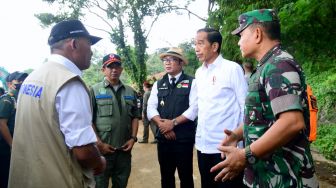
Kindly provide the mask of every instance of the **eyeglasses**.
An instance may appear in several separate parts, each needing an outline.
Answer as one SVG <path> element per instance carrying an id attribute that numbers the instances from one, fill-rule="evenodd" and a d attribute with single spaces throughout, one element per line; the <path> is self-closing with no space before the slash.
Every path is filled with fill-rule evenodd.
<path id="1" fill-rule="evenodd" d="M 166 58 L 162 59 L 163 64 L 164 63 L 167 63 L 171 62 L 178 63 L 180 60 L 177 58 Z"/>
<path id="2" fill-rule="evenodd" d="M 111 63 L 104 67 L 111 69 L 117 69 L 121 68 L 121 64 L 118 62 L 113 62 L 115 63 Z"/>

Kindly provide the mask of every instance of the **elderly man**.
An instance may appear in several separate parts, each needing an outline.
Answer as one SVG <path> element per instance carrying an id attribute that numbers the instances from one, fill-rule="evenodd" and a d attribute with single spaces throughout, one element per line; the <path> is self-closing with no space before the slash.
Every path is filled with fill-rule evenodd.
<path id="1" fill-rule="evenodd" d="M 229 180 L 244 170 L 244 183 L 250 187 L 307 187 L 314 188 L 318 187 L 318 183 L 314 174 L 314 166 L 306 131 L 309 123 L 309 115 L 306 89 L 305 78 L 302 68 L 288 52 L 284 51 L 280 43 L 280 25 L 279 20 L 274 10 L 270 9 L 262 9 L 247 12 L 240 15 L 239 20 L 240 26 L 231 33 L 240 36 L 239 45 L 243 58 L 255 58 L 258 62 L 257 70 L 250 76 L 248 93 L 246 98 L 244 124 L 237 128 L 233 132 L 226 130 L 227 136 L 223 141 L 220 150 L 226 155 L 226 159 L 215 166 L 211 171 L 221 170 L 215 180 L 224 181 Z M 242 149 L 236 148 L 234 144 L 243 139 L 247 147 Z"/>
<path id="2" fill-rule="evenodd" d="M 183 68 L 188 62 L 184 56 L 181 49 L 177 48 L 171 48 L 166 52 L 161 54 L 160 56 L 167 74 L 164 75 L 163 78 L 154 83 L 148 102 L 147 113 L 148 119 L 155 122 L 159 129 L 156 136 L 158 140 L 157 148 L 158 152 L 158 158 L 160 166 L 162 188 L 175 188 L 175 178 L 174 176 L 176 168 L 178 172 L 181 184 L 181 188 L 194 188 L 192 173 L 193 173 L 192 166 L 193 149 L 196 125 L 194 121 L 197 115 L 197 106 L 194 78 L 188 75 L 183 72 Z"/>
<path id="3" fill-rule="evenodd" d="M 28 76 L 21 87 L 18 102 L 18 108 L 16 116 L 15 133 L 13 141 L 12 153 L 10 169 L 9 186 L 11 188 L 26 187 L 25 188 L 48 187 L 95 187 L 93 174 L 99 174 L 105 169 L 105 158 L 101 157 L 98 149 L 96 146 L 97 139 L 93 129 L 91 120 L 92 114 L 88 89 L 81 78 L 82 70 L 89 68 L 92 54 L 91 46 L 100 40 L 101 38 L 90 35 L 82 23 L 78 20 L 69 20 L 58 23 L 52 28 L 48 41 L 51 51 L 51 55 L 47 62 Z"/>

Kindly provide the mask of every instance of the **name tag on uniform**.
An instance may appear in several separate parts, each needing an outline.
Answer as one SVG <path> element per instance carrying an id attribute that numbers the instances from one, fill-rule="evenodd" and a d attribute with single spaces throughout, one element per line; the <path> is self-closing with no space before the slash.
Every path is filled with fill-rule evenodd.
<path id="1" fill-rule="evenodd" d="M 114 98 L 110 95 L 96 95 L 95 98 L 98 99 L 109 99 Z"/>
<path id="2" fill-rule="evenodd" d="M 127 100 L 134 100 L 136 98 L 133 96 L 124 96 L 124 99 Z"/>

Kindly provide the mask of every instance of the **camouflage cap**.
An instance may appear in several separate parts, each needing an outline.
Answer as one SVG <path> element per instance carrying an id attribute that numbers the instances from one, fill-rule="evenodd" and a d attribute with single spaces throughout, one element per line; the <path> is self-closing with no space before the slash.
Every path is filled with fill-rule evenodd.
<path id="1" fill-rule="evenodd" d="M 275 11 L 272 9 L 258 9 L 260 10 L 255 10 L 244 13 L 239 16 L 238 20 L 240 25 L 238 28 L 231 32 L 232 35 L 237 35 L 245 29 L 250 25 L 254 23 L 260 23 L 265 22 L 278 21 L 278 18 Z"/>

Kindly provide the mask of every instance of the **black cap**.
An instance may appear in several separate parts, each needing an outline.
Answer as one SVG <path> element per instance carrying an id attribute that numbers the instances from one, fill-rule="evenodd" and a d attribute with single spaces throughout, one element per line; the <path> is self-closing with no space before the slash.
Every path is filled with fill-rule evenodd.
<path id="1" fill-rule="evenodd" d="M 119 55 L 111 53 L 112 54 L 109 54 L 103 57 L 103 61 L 102 66 L 104 67 L 110 65 L 108 64 L 116 63 L 121 66 L 121 59 Z"/>
<path id="2" fill-rule="evenodd" d="M 67 21 L 62 21 L 56 24 L 52 29 L 50 35 L 48 39 L 48 45 L 52 45 L 61 40 L 74 37 L 84 37 L 88 38 L 91 42 L 92 45 L 98 42 L 98 41 L 102 39 L 99 37 L 93 36 L 89 34 L 89 33 L 84 26 L 79 20 L 65 20 Z"/>
<path id="3" fill-rule="evenodd" d="M 28 75 L 27 73 L 15 71 L 16 72 L 14 72 L 10 74 L 6 77 L 6 82 L 12 82 L 13 80 L 24 81 Z"/>

